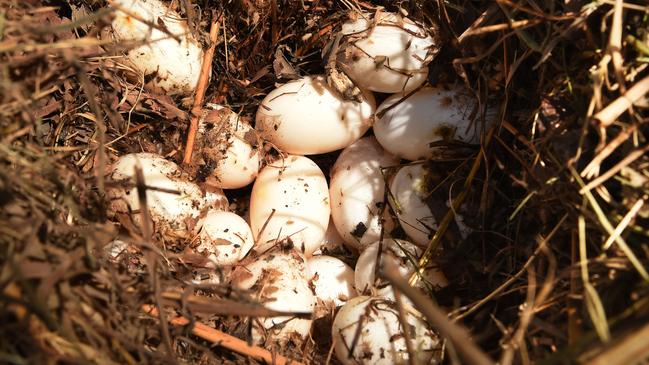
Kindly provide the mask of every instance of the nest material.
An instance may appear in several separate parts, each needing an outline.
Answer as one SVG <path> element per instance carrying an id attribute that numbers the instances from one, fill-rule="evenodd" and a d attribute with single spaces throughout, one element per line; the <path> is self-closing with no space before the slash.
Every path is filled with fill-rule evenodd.
<path id="1" fill-rule="evenodd" d="M 598 360 L 620 364 L 638 360 L 622 357 L 649 318 L 648 232 L 646 135 L 649 45 L 647 7 L 635 1 L 603 2 L 508 1 L 406 2 L 400 6 L 380 1 L 300 2 L 233 1 L 220 8 L 205 1 L 180 1 L 179 8 L 202 40 L 210 18 L 224 14 L 206 102 L 225 103 L 249 116 L 282 75 L 323 73 L 320 51 L 352 10 L 374 11 L 376 5 L 407 13 L 423 25 L 439 24 L 442 49 L 430 67 L 430 83 L 463 82 L 484 103 L 495 99 L 499 112 L 497 126 L 483 137 L 480 148 L 468 149 L 460 156 L 436 163 L 436 178 L 431 180 L 430 193 L 452 198 L 474 233 L 465 240 L 459 239 L 451 220 L 453 209 L 435 212 L 440 225 L 430 249 L 452 285 L 434 294 L 437 301 L 470 330 L 476 343 L 490 356 L 503 364 L 537 362 L 556 363 Z M 189 327 L 169 325 L 167 310 L 246 340 L 249 335 L 248 316 L 267 315 L 247 294 L 219 285 L 190 285 L 197 271 L 191 264 L 205 259 L 185 250 L 164 250 L 144 237 L 136 225 L 117 225 L 106 218 L 106 167 L 118 156 L 130 152 L 156 152 L 180 161 L 189 118 L 187 100 L 152 94 L 126 79 L 120 65 L 100 35 L 111 19 L 103 1 L 47 2 L 0 0 L 0 282 L 2 286 L 0 360 L 9 363 L 89 362 L 94 363 L 239 363 L 256 360 L 191 335 Z M 305 362 L 320 363 L 327 359 L 328 341 L 319 326 L 303 348 L 280 350 Z M 101 252 L 118 235 L 131 243 L 114 264 Z M 158 319 L 143 313 L 143 304 L 165 309 Z M 325 169 L 333 164 L 335 154 L 315 158 Z"/>

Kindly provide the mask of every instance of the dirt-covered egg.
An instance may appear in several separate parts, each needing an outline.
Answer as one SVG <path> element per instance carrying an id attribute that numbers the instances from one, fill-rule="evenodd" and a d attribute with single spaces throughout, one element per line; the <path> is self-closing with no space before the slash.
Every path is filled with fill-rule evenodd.
<path id="1" fill-rule="evenodd" d="M 403 100 L 404 94 L 395 94 L 384 101 L 379 107 L 377 113 L 380 117 L 375 121 L 374 132 L 379 143 L 388 151 L 402 158 L 412 161 L 433 158 L 440 155 L 443 150 L 442 146 L 432 146 L 433 143 L 454 142 L 473 144 L 479 142 L 482 130 L 482 124 L 479 118 L 474 118 L 477 114 L 477 100 L 461 87 L 454 86 L 448 87 L 424 88 Z"/>
<path id="2" fill-rule="evenodd" d="M 103 252 L 109 261 L 114 263 L 118 262 L 120 258 L 123 254 L 127 253 L 129 249 L 132 249 L 133 245 L 121 239 L 115 239 L 103 247 Z"/>
<path id="3" fill-rule="evenodd" d="M 259 172 L 260 156 L 257 133 L 251 126 L 230 109 L 216 105 L 214 110 L 209 112 L 205 119 L 199 126 L 199 136 L 195 148 L 196 154 L 205 170 L 210 171 L 213 178 L 209 181 L 215 186 L 225 189 L 237 189 L 245 186 L 253 182 Z"/>
<path id="4" fill-rule="evenodd" d="M 196 287 L 200 287 L 207 288 L 222 285 L 229 282 L 228 281 L 229 276 L 232 272 L 232 267 L 229 266 L 225 267 L 219 267 L 215 268 L 211 267 L 199 267 L 193 266 L 193 276 L 189 281 Z"/>
<path id="5" fill-rule="evenodd" d="M 253 186 L 250 202 L 250 221 L 256 244 L 254 250 L 258 252 L 264 252 L 276 244 L 291 243 L 309 258 L 320 246 L 328 225 L 330 213 L 329 194 L 327 183 L 323 173 L 315 163 L 306 157 L 290 155 L 266 166 L 261 170 Z"/>
<path id="6" fill-rule="evenodd" d="M 204 254 L 213 266 L 231 265 L 236 263 L 244 257 L 250 250 L 254 244 L 253 236 L 250 228 L 244 219 L 234 213 L 221 211 L 210 210 L 205 217 L 201 218 L 196 225 L 197 237 L 192 244 L 194 251 Z"/>
<path id="7" fill-rule="evenodd" d="M 265 307 L 272 310 L 305 314 L 301 316 L 284 316 L 254 319 L 252 327 L 253 341 L 258 344 L 266 344 L 272 342 L 284 344 L 290 340 L 295 344 L 300 344 L 308 337 L 312 321 L 308 314 L 313 312 L 316 301 L 308 282 L 308 271 L 306 260 L 303 255 L 294 250 L 289 251 L 275 251 L 262 255 L 249 263 L 235 269 L 231 276 L 231 283 L 241 289 L 247 290 L 255 288 L 253 293 L 259 302 L 264 303 Z"/>
<path id="8" fill-rule="evenodd" d="M 404 240 L 394 239 L 384 239 L 381 248 L 378 240 L 362 252 L 356 264 L 354 277 L 355 287 L 359 293 L 381 296 L 389 299 L 394 300 L 394 295 L 391 287 L 387 282 L 376 277 L 376 266 L 378 261 L 380 267 L 391 266 L 396 267 L 402 277 L 407 278 L 414 272 L 419 258 L 422 251 L 416 246 L 410 242 Z M 431 266 L 424 270 L 423 280 L 418 280 L 418 287 L 425 289 L 435 289 L 447 286 L 448 282 L 440 269 L 435 266 Z"/>
<path id="9" fill-rule="evenodd" d="M 120 213 L 131 214 L 134 221 L 137 225 L 142 225 L 142 216 L 136 183 L 135 172 L 136 166 L 140 166 L 143 173 L 146 195 L 147 206 L 154 225 L 154 230 L 169 239 L 182 238 L 187 238 L 202 209 L 207 205 L 204 194 L 196 183 L 187 181 L 176 164 L 156 154 L 146 153 L 137 153 L 121 156 L 113 166 L 110 174 L 111 188 L 106 191 L 110 202 L 109 213 L 114 214 Z M 224 201 L 225 197 L 220 190 L 215 190 L 210 193 L 209 200 L 209 206 Z"/>
<path id="10" fill-rule="evenodd" d="M 129 50 L 126 55 L 127 62 L 138 74 L 138 81 L 148 81 L 145 86 L 154 92 L 164 94 L 191 94 L 197 86 L 204 54 L 203 50 L 200 44 L 192 35 L 186 21 L 164 3 L 157 0 L 114 0 L 110 3 L 115 10 L 112 25 L 112 33 L 116 42 L 132 41 L 141 44 Z"/>
<path id="11" fill-rule="evenodd" d="M 321 303 L 325 313 L 334 308 L 342 305 L 347 301 L 357 295 L 354 286 L 354 270 L 338 258 L 323 255 L 321 256 L 315 256 L 307 260 L 311 284 L 318 302 Z"/>
<path id="12" fill-rule="evenodd" d="M 434 233 L 437 229 L 437 222 L 426 200 L 428 193 L 427 175 L 428 171 L 423 164 L 415 164 L 401 167 L 394 177 L 390 185 L 390 189 L 393 199 L 391 203 L 402 228 L 411 239 L 417 244 L 423 246 L 427 246 Z"/>
<path id="13" fill-rule="evenodd" d="M 399 159 L 387 152 L 379 145 L 374 137 L 364 137 L 343 150 L 331 170 L 330 191 L 332 218 L 336 228 L 347 244 L 361 251 L 370 244 L 379 239 L 381 230 L 382 212 L 385 222 L 384 230 L 389 231 L 392 226 L 392 222 L 383 206 L 385 199 L 385 180 L 382 168 L 399 164 Z"/>
<path id="14" fill-rule="evenodd" d="M 339 150 L 351 144 L 362 136 L 372 126 L 375 107 L 374 96 L 370 93 L 364 93 L 362 102 L 344 100 L 341 96 L 328 85 L 324 77 L 320 76 L 309 76 L 282 85 L 269 93 L 264 99 L 258 109 L 256 116 L 256 128 L 260 133 L 262 137 L 284 152 L 299 155 L 321 154 Z"/>
<path id="15" fill-rule="evenodd" d="M 384 298 L 364 296 L 358 296 L 347 302 L 339 311 L 334 320 L 332 328 L 332 336 L 337 359 L 344 365 L 355 364 L 389 365 L 394 364 L 409 364 L 409 353 L 406 338 L 411 341 L 410 345 L 417 359 L 416 363 L 424 364 L 437 363 L 440 359 L 442 343 L 437 333 L 430 329 L 424 319 L 407 305 L 403 308 L 406 313 L 406 317 L 399 321 L 399 309 L 396 303 Z M 404 331 L 408 331 L 408 337 L 404 336 Z M 401 321 L 407 323 L 403 327 Z"/>
<path id="16" fill-rule="evenodd" d="M 359 293 L 365 293 L 382 296 L 394 299 L 391 289 L 386 282 L 376 278 L 376 272 L 377 256 L 380 256 L 379 261 L 380 267 L 390 266 L 387 261 L 397 267 L 402 277 L 406 277 L 413 272 L 416 263 L 421 253 L 420 249 L 412 243 L 403 240 L 395 239 L 384 239 L 381 246 L 379 240 L 368 246 L 360 255 L 355 268 L 355 286 Z"/>
<path id="17" fill-rule="evenodd" d="M 343 24 L 341 32 L 343 36 L 343 41 L 337 55 L 338 64 L 355 82 L 358 87 L 378 92 L 389 93 L 408 92 L 420 86 L 427 80 L 428 72 L 428 65 L 439 50 L 439 44 L 437 39 L 431 36 L 427 30 L 410 20 L 398 14 L 383 12 L 377 12 L 374 16 L 367 14 L 362 14 L 355 20 Z"/>

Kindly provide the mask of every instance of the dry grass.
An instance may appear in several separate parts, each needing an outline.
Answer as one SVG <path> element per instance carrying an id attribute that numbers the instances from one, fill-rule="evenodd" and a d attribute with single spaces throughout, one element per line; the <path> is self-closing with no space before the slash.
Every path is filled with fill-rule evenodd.
<path id="1" fill-rule="evenodd" d="M 437 259 L 452 285 L 433 294 L 437 304 L 468 330 L 484 355 L 507 364 L 591 362 L 613 364 L 647 361 L 648 351 L 637 343 L 649 319 L 649 233 L 647 136 L 649 75 L 649 8 L 641 1 L 616 0 L 592 2 L 578 0 L 418 1 L 400 2 L 403 11 L 426 24 L 438 22 L 444 47 L 431 66 L 431 83 L 463 82 L 495 113 L 499 121 L 478 147 L 457 158 L 438 163 L 441 179 L 434 181 L 436 194 L 454 199 L 452 209 L 439 212 L 440 226 L 420 264 Z M 0 362 L 16 364 L 39 363 L 255 363 L 253 357 L 224 349 L 193 335 L 190 328 L 167 325 L 165 313 L 173 313 L 246 340 L 250 316 L 269 314 L 243 294 L 222 286 L 198 287 L 187 283 L 193 275 L 192 257 L 178 247 L 159 248 L 155 235 L 151 241 L 126 220 L 121 228 L 106 218 L 105 171 L 116 156 L 135 151 L 157 151 L 180 162 L 183 155 L 192 101 L 151 94 L 127 79 L 113 54 L 124 45 L 113 45 L 99 37 L 111 17 L 103 1 L 78 1 L 0 0 L 0 324 Z M 396 11 L 396 1 L 292 1 L 238 0 L 230 2 L 176 1 L 206 43 L 212 18 L 222 14 L 212 69 L 215 74 L 204 101 L 225 103 L 244 115 L 250 115 L 281 75 L 323 73 L 320 52 L 349 9 L 372 10 L 377 4 Z M 328 357 L 326 342 L 316 337 L 302 348 L 280 351 L 305 363 L 321 363 Z M 103 247 L 118 236 L 129 236 L 138 244 L 112 263 L 102 254 Z M 459 239 L 452 218 L 459 211 L 474 231 L 466 240 Z M 468 349 L 452 338 L 445 362 L 454 363 Z M 160 320 L 141 312 L 144 304 L 164 308 Z M 330 166 L 336 155 L 316 158 L 324 167 Z M 627 349 L 635 355 L 631 360 L 623 355 Z"/>

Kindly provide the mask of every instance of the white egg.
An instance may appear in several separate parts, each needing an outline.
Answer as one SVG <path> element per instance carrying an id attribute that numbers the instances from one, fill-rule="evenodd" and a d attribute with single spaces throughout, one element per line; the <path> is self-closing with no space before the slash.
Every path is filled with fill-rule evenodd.
<path id="1" fill-rule="evenodd" d="M 229 211 L 229 202 L 222 189 L 214 187 L 208 186 L 204 186 L 205 190 L 204 197 L 205 207 L 210 209 L 222 211 Z"/>
<path id="2" fill-rule="evenodd" d="M 350 299 L 356 296 L 356 291 L 354 288 L 354 270 L 342 261 L 334 257 L 321 255 L 323 256 L 315 256 L 307 260 L 310 279 L 316 296 L 326 309 L 331 309 L 342 305 Z"/>
<path id="3" fill-rule="evenodd" d="M 207 165 L 214 164 L 213 174 L 215 178 L 214 185 L 224 189 L 237 189 L 245 186 L 253 182 L 259 172 L 260 154 L 258 147 L 256 131 L 247 123 L 240 119 L 238 115 L 229 109 L 221 106 L 216 106 L 216 110 L 210 112 L 207 118 L 199 125 L 199 135 L 202 147 L 197 151 Z"/>
<path id="4" fill-rule="evenodd" d="M 320 255 L 330 253 L 335 250 L 339 248 L 343 245 L 344 241 L 336 229 L 332 218 L 330 218 L 326 231 L 321 243 L 320 248 L 314 251 L 313 255 Z"/>
<path id="5" fill-rule="evenodd" d="M 181 19 L 180 15 L 159 0 L 113 0 L 112 5 L 117 8 L 112 24 L 113 36 L 116 42 L 129 41 L 146 42 L 146 44 L 139 46 L 128 51 L 126 57 L 129 65 L 139 73 L 138 80 L 151 79 L 146 86 L 151 91 L 162 94 L 191 94 L 197 86 L 204 53 L 200 44 L 191 34 L 186 21 Z M 155 24 L 169 32 L 165 32 L 149 25 Z"/>
<path id="6" fill-rule="evenodd" d="M 376 241 L 363 251 L 359 257 L 355 268 L 354 275 L 355 287 L 359 293 L 368 294 L 384 297 L 388 299 L 394 300 L 394 294 L 390 285 L 384 280 L 376 278 L 376 271 L 377 257 L 379 254 L 379 241 Z M 379 263 L 381 268 L 393 266 L 397 268 L 401 276 L 408 279 L 415 271 L 420 256 L 422 252 L 420 248 L 408 241 L 396 239 L 384 239 Z M 418 282 L 417 287 L 424 289 L 429 289 L 433 290 L 447 286 L 448 282 L 443 273 L 436 265 L 432 264 L 424 270 L 423 279 Z"/>
<path id="7" fill-rule="evenodd" d="M 363 102 L 346 101 L 328 86 L 324 78 L 320 76 L 312 76 L 289 82 L 270 92 L 261 103 L 256 114 L 256 127 L 262 137 L 283 151 L 291 154 L 304 155 L 328 153 L 345 147 L 351 144 L 363 135 L 371 126 L 373 122 L 372 116 L 375 110 L 375 102 L 371 93 L 365 93 Z"/>
<path id="8" fill-rule="evenodd" d="M 256 244 L 254 250 L 261 253 L 277 244 L 290 241 L 301 252 L 310 257 L 320 246 L 328 225 L 330 213 L 329 194 L 327 183 L 323 173 L 314 162 L 304 156 L 288 156 L 262 168 L 253 186 L 250 203 L 250 221 Z"/>
<path id="9" fill-rule="evenodd" d="M 381 230 L 381 211 L 384 210 L 385 225 L 384 229 L 387 233 L 393 226 L 386 209 L 382 209 L 385 196 L 385 180 L 381 168 L 397 165 L 400 160 L 387 152 L 379 145 L 374 137 L 367 137 L 359 140 L 343 150 L 331 170 L 330 192 L 332 216 L 336 228 L 347 244 L 361 251 L 370 244 L 379 239 Z"/>
<path id="10" fill-rule="evenodd" d="M 416 164 L 401 167 L 394 177 L 390 185 L 390 190 L 394 199 L 391 203 L 402 228 L 408 236 L 417 244 L 421 246 L 427 246 L 434 233 L 438 228 L 437 222 L 430 209 L 426 201 L 429 184 L 426 183 L 428 171 L 423 164 Z"/>
<path id="11" fill-rule="evenodd" d="M 406 329 L 400 324 L 398 307 L 395 302 L 383 298 L 360 296 L 352 299 L 343 306 L 335 317 L 332 328 L 332 335 L 336 356 L 343 365 L 354 364 L 390 365 L 395 364 L 408 364 L 409 354 L 403 333 L 407 330 L 409 335 L 411 347 L 420 364 L 437 363 L 440 359 L 442 345 L 438 335 L 428 327 L 425 321 L 413 310 L 405 305 L 406 319 L 401 319 L 407 323 Z"/>
<path id="12" fill-rule="evenodd" d="M 142 217 L 136 184 L 135 173 L 136 166 L 140 166 L 142 170 L 146 187 L 146 201 L 151 218 L 155 226 L 155 231 L 170 239 L 187 237 L 192 226 L 191 221 L 197 219 L 201 211 L 206 205 L 205 197 L 198 185 L 185 179 L 177 165 L 173 162 L 165 159 L 158 155 L 149 153 L 136 153 L 122 156 L 113 166 L 110 178 L 115 184 L 107 192 L 110 202 L 110 210 L 111 214 L 120 213 L 131 214 L 135 223 L 141 226 L 142 222 Z M 214 190 L 210 198 L 210 204 L 223 199 L 223 195 Z"/>
<path id="13" fill-rule="evenodd" d="M 218 286 L 228 282 L 229 275 L 232 273 L 232 267 L 217 267 L 219 268 L 194 267 L 194 274 L 192 279 L 190 280 L 191 284 L 198 286 Z"/>
<path id="14" fill-rule="evenodd" d="M 198 234 L 196 239 L 193 243 L 193 247 L 194 251 L 201 253 L 208 257 L 213 267 L 234 264 L 241 260 L 250 250 L 254 244 L 253 236 L 250 228 L 244 219 L 233 213 L 229 212 L 210 210 L 207 215 L 199 220 L 196 227 Z"/>
<path id="15" fill-rule="evenodd" d="M 379 254 L 379 240 L 368 246 L 360 255 L 355 268 L 355 286 L 359 293 L 369 293 L 394 299 L 392 290 L 385 281 L 375 279 L 377 258 Z M 415 265 L 421 253 L 420 249 L 412 243 L 402 240 L 388 239 L 384 239 L 383 242 L 380 260 L 381 267 L 389 266 L 386 262 L 388 261 L 397 268 L 402 277 L 407 277 L 414 271 Z"/>
<path id="16" fill-rule="evenodd" d="M 428 65 L 439 50 L 438 41 L 429 35 L 426 30 L 409 19 L 393 13 L 377 12 L 375 17 L 365 14 L 357 20 L 343 24 L 341 32 L 345 37 L 342 48 L 338 54 L 338 64 L 342 66 L 344 71 L 354 80 L 358 87 L 378 92 L 389 93 L 408 92 L 420 86 L 427 80 L 428 72 Z"/>
<path id="17" fill-rule="evenodd" d="M 107 256 L 108 260 L 114 263 L 117 263 L 122 255 L 126 254 L 131 247 L 134 247 L 129 243 L 120 239 L 115 239 L 103 247 L 105 256 Z"/>
<path id="18" fill-rule="evenodd" d="M 231 276 L 233 285 L 244 290 L 253 289 L 257 299 L 268 309 L 287 312 L 304 313 L 312 313 L 315 307 L 316 299 L 308 284 L 308 269 L 304 256 L 294 250 L 286 252 L 275 251 L 261 256 L 245 266 L 237 267 Z M 253 341 L 258 344 L 277 342 L 283 344 L 291 340 L 295 343 L 299 344 L 307 337 L 310 331 L 312 321 L 310 317 L 286 316 L 259 318 L 253 320 Z"/>
<path id="19" fill-rule="evenodd" d="M 443 150 L 440 146 L 432 147 L 430 143 L 456 141 L 472 144 L 479 142 L 482 129 L 479 118 L 473 118 L 477 113 L 477 101 L 462 87 L 438 88 L 426 88 L 419 91 L 402 101 L 403 95 L 399 94 L 394 95 L 385 100 L 378 108 L 377 115 L 381 115 L 382 111 L 391 108 L 375 121 L 374 132 L 379 143 L 387 150 L 399 157 L 412 161 L 425 159 L 439 156 Z"/>

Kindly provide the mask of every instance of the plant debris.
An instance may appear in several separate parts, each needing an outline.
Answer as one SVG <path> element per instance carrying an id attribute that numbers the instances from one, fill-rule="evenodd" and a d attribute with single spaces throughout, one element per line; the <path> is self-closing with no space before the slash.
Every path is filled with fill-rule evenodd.
<path id="1" fill-rule="evenodd" d="M 435 165 L 428 187 L 431 198 L 450 199 L 448 210 L 434 211 L 439 224 L 418 264 L 424 267 L 433 257 L 450 282 L 448 286 L 430 295 L 435 316 L 440 308 L 471 334 L 472 342 L 460 342 L 450 323 L 443 321 L 446 348 L 443 362 L 456 363 L 461 353 L 506 364 L 585 362 L 613 364 L 643 363 L 649 355 L 636 341 L 647 332 L 649 317 L 649 147 L 649 7 L 640 0 L 564 1 L 539 0 L 451 1 L 318 0 L 292 1 L 239 0 L 220 2 L 182 0 L 170 4 L 186 18 L 205 49 L 215 40 L 212 76 L 203 101 L 225 105 L 243 116 L 251 116 L 274 84 L 305 75 L 335 70 L 320 54 L 352 13 L 384 11 L 398 12 L 437 30 L 441 49 L 428 68 L 430 85 L 463 84 L 480 100 L 479 114 L 491 108 L 497 121 L 477 146 L 443 146 L 450 153 Z M 294 359 L 309 365 L 328 361 L 331 338 L 321 329 L 299 348 L 246 346 L 254 317 L 272 314 L 255 300 L 255 292 L 234 289 L 220 280 L 225 272 L 205 271 L 205 258 L 187 248 L 164 244 L 143 231 L 125 215 L 112 220 L 106 214 L 109 166 L 122 154 L 150 151 L 182 163 L 191 119 L 199 120 L 192 98 L 153 94 L 128 76 L 128 68 L 117 55 L 135 45 L 124 42 L 116 44 L 106 36 L 112 14 L 105 0 L 0 0 L 0 323 L 0 363 L 178 364 L 259 363 Z M 201 161 L 201 144 L 183 167 L 199 181 L 213 162 Z M 218 332 L 241 339 L 234 348 L 221 346 L 209 337 Z M 456 212 L 473 232 L 463 240 L 454 221 Z M 313 157 L 328 172 L 337 154 Z M 233 201 L 244 201 L 249 188 L 227 193 Z M 625 348 L 638 354 L 631 360 L 624 356 Z M 345 252 L 345 261 L 355 260 L 353 253 Z M 366 227 L 359 225 L 353 233 L 358 236 Z M 259 147 L 272 154 L 272 146 Z"/>

